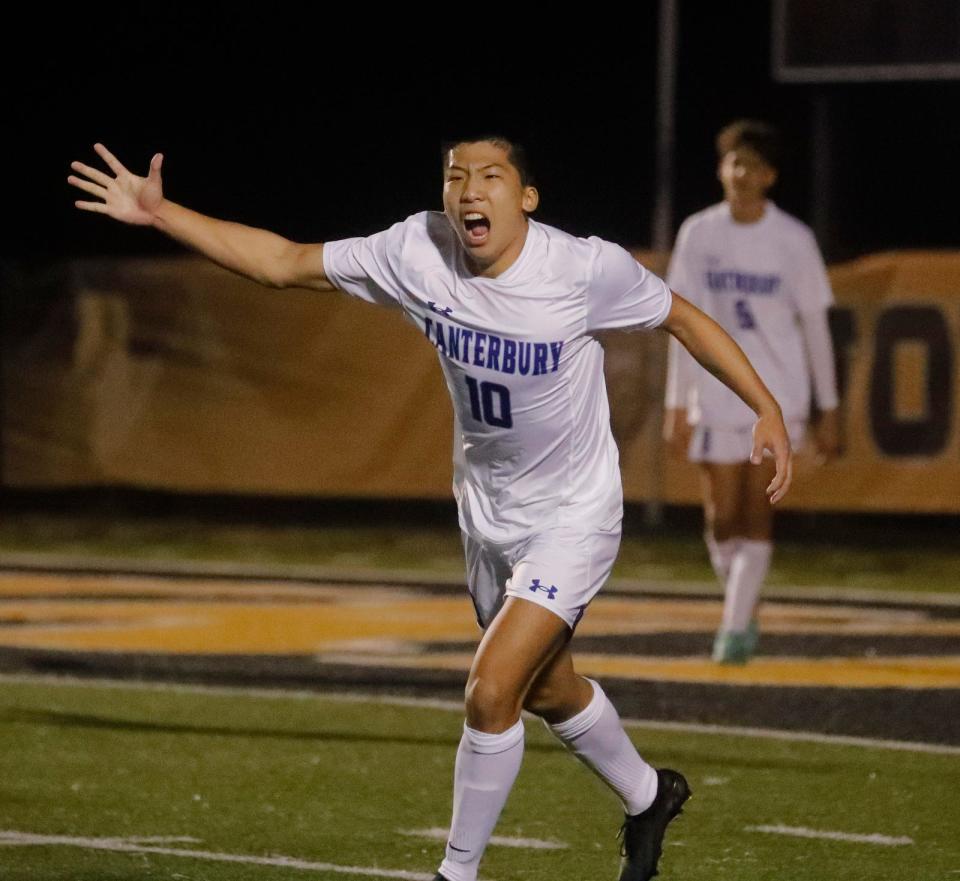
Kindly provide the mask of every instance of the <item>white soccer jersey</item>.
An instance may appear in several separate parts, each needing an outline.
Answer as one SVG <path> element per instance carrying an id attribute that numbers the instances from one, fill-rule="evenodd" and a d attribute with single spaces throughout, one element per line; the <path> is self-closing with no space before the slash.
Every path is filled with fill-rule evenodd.
<path id="1" fill-rule="evenodd" d="M 610 430 L 601 346 L 590 333 L 607 328 L 654 328 L 668 316 L 671 300 L 669 289 L 622 248 L 597 238 L 581 239 L 531 220 L 519 259 L 497 278 L 476 277 L 465 267 L 463 249 L 444 214 L 425 211 L 372 236 L 325 243 L 324 273 L 339 289 L 367 301 L 401 308 L 437 350 L 454 407 L 454 488 L 462 528 L 471 535 L 493 542 L 511 542 L 544 528 L 574 523 L 608 530 L 622 519 L 622 498 L 617 449 Z"/>
<path id="2" fill-rule="evenodd" d="M 810 370 L 798 321 L 800 314 L 824 311 L 832 302 L 832 293 L 824 264 L 812 232 L 806 225 L 768 201 L 761 220 L 747 224 L 735 222 L 725 201 L 691 216 L 681 226 L 667 276 L 669 286 L 709 314 L 737 341 L 782 408 L 785 421 L 807 420 L 810 407 Z M 757 417 L 745 403 L 717 379 L 699 367 L 687 353 L 672 344 L 667 406 L 687 407 L 689 421 L 722 428 L 740 429 L 751 426 Z M 823 391 L 822 407 L 836 406 L 834 389 Z M 829 379 L 823 386 L 832 385 L 832 363 Z"/>

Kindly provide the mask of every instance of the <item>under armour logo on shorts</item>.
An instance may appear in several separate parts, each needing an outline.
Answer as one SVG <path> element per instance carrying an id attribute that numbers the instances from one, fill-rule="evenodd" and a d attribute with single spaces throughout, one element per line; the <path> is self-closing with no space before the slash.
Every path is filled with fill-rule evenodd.
<path id="1" fill-rule="evenodd" d="M 547 597 L 549 600 L 553 600 L 558 590 L 556 586 L 551 585 L 550 587 L 542 586 L 539 578 L 533 579 L 531 584 L 528 588 L 531 592 L 536 593 L 537 591 L 541 591 L 547 593 Z"/>

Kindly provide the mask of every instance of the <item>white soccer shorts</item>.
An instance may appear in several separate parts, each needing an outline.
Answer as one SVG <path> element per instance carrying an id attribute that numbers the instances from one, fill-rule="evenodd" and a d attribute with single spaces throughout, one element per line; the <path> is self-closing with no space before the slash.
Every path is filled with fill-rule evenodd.
<path id="1" fill-rule="evenodd" d="M 610 574 L 620 545 L 621 532 L 619 524 L 614 530 L 605 531 L 566 526 L 550 528 L 510 545 L 501 545 L 480 541 L 462 532 L 466 562 L 467 582 L 480 626 L 484 629 L 492 622 L 507 596 L 518 597 L 538 604 L 559 616 L 573 630 Z"/>
<path id="2" fill-rule="evenodd" d="M 699 424 L 694 426 L 688 451 L 688 457 L 691 462 L 704 462 L 718 464 L 730 464 L 748 462 L 753 448 L 752 428 L 738 429 L 716 428 Z M 797 451 L 803 443 L 807 425 L 802 421 L 787 423 L 787 429 L 793 450 Z"/>

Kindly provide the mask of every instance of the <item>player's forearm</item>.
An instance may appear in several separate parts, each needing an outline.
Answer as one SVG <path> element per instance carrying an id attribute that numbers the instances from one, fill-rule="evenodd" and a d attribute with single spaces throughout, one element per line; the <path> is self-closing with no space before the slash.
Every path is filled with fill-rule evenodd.
<path id="1" fill-rule="evenodd" d="M 670 340 L 668 350 L 667 376 L 665 390 L 665 408 L 669 410 L 686 408 L 690 389 L 692 384 L 692 362 L 688 354 L 675 338 Z"/>
<path id="2" fill-rule="evenodd" d="M 199 252 L 223 267 L 270 287 L 284 287 L 290 284 L 289 268 L 296 245 L 283 237 L 269 231 L 209 217 L 165 199 L 154 213 L 154 227 L 190 248 Z"/>
<path id="3" fill-rule="evenodd" d="M 780 414 L 780 407 L 738 345 L 721 326 L 704 313 L 675 294 L 673 307 L 664 326 L 687 350 L 700 365 L 730 388 L 759 415 Z"/>

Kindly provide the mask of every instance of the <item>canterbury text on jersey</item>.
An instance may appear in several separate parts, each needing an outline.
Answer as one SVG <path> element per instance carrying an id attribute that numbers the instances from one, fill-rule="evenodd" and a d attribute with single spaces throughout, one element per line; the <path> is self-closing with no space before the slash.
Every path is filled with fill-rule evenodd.
<path id="1" fill-rule="evenodd" d="M 464 264 L 462 249 L 445 215 L 425 211 L 372 236 L 325 243 L 324 265 L 327 278 L 343 291 L 367 301 L 401 308 L 437 351 L 454 407 L 454 493 L 459 506 L 461 527 L 470 534 L 494 542 L 510 542 L 544 528 L 576 523 L 610 529 L 622 519 L 622 494 L 616 446 L 610 430 L 601 348 L 591 332 L 607 328 L 654 328 L 667 318 L 671 303 L 670 289 L 621 247 L 597 238 L 581 239 L 530 219 L 523 249 L 515 263 L 494 279 L 473 276 Z"/>

